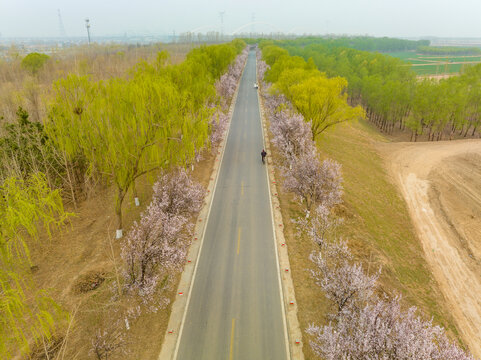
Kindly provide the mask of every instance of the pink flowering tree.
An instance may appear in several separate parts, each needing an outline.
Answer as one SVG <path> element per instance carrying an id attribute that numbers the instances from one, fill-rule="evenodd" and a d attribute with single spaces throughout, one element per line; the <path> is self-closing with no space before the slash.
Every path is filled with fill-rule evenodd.
<path id="1" fill-rule="evenodd" d="M 228 116 L 224 112 L 220 111 L 216 111 L 213 115 L 209 123 L 210 129 L 210 142 L 212 147 L 212 151 L 215 151 L 218 146 L 222 140 L 227 129 L 228 123 Z"/>
<path id="2" fill-rule="evenodd" d="M 128 355 L 126 347 L 127 343 L 126 338 L 124 333 L 120 331 L 118 327 L 115 330 L 97 329 L 91 341 L 91 346 L 90 353 L 94 355 L 97 360 L 107 360 L 112 357 L 116 353 L 120 353 L 124 356 Z"/>
<path id="3" fill-rule="evenodd" d="M 221 98 L 221 105 L 225 112 L 226 111 L 234 94 L 237 87 L 237 81 L 233 75 L 227 72 L 221 76 L 219 80 L 215 84 L 215 86 L 217 93 Z"/>
<path id="4" fill-rule="evenodd" d="M 315 148 L 308 149 L 298 157 L 294 157 L 289 167 L 283 167 L 283 173 L 284 179 L 283 186 L 285 190 L 294 193 L 305 205 L 307 211 L 310 211 L 313 204 L 322 205 L 329 208 L 341 202 L 342 186 L 341 165 L 333 160 L 327 159 L 320 163 L 316 153 Z"/>
<path id="5" fill-rule="evenodd" d="M 269 68 L 269 66 L 264 61 L 260 59 L 260 52 L 259 52 L 256 54 L 257 58 L 257 71 L 258 77 L 261 81 L 261 84 L 263 84 L 263 80 L 266 72 Z"/>
<path id="6" fill-rule="evenodd" d="M 150 298 L 156 290 L 160 274 L 181 269 L 185 257 L 185 235 L 181 232 L 187 221 L 185 217 L 177 215 L 169 215 L 156 204 L 152 202 L 142 215 L 139 223 L 135 222 L 128 234 L 122 248 L 121 255 L 125 263 L 124 279 L 126 289 L 137 293 L 144 298 Z"/>
<path id="7" fill-rule="evenodd" d="M 264 107 L 266 110 L 267 115 L 271 121 L 275 121 L 276 119 L 275 117 L 279 109 L 286 108 L 292 109 L 284 95 L 277 95 L 263 94 L 264 98 Z"/>
<path id="8" fill-rule="evenodd" d="M 128 291 L 132 291 L 138 294 L 147 301 L 151 299 L 158 286 L 161 274 L 163 275 L 162 284 L 166 284 L 169 274 L 180 270 L 185 262 L 186 250 L 191 229 L 188 225 L 190 217 L 201 209 L 205 192 L 201 185 L 192 181 L 184 169 L 180 168 L 163 175 L 154 185 L 153 201 L 142 214 L 140 222 L 135 222 L 122 246 L 121 255 L 125 263 L 124 270 L 125 287 Z"/>
<path id="9" fill-rule="evenodd" d="M 193 181 L 184 168 L 178 168 L 161 176 L 157 182 L 153 185 L 153 198 L 152 202 L 158 206 L 160 210 L 170 216 L 179 215 L 188 217 L 198 212 L 202 207 L 205 194 L 205 190 L 200 184 Z"/>
<path id="10" fill-rule="evenodd" d="M 235 92 L 247 59 L 248 54 L 247 49 L 244 49 L 241 54 L 237 56 L 233 63 L 229 66 L 228 71 L 225 73 L 216 81 L 215 86 L 217 93 L 220 97 L 221 101 L 221 106 L 224 111 L 227 111 L 229 105 L 233 97 Z"/>
<path id="11" fill-rule="evenodd" d="M 306 331 L 313 336 L 310 344 L 312 349 L 320 358 L 328 360 L 349 359 L 385 359 L 420 360 L 473 360 L 475 359 L 448 340 L 443 329 L 438 326 L 434 326 L 431 321 L 426 321 L 416 315 L 416 311 L 414 307 L 406 311 L 402 311 L 399 297 L 389 300 L 379 300 L 368 304 L 359 311 L 346 310 L 336 322 L 322 327 L 311 325 Z"/>
<path id="12" fill-rule="evenodd" d="M 343 219 L 339 217 L 335 217 L 332 213 L 330 208 L 324 205 L 318 205 L 311 216 L 299 219 L 294 221 L 297 225 L 298 229 L 302 233 L 306 234 L 308 238 L 318 245 L 320 249 L 322 249 L 329 237 L 334 233 L 335 229 L 343 223 Z"/>
<path id="13" fill-rule="evenodd" d="M 358 307 L 370 298 L 376 285 L 377 280 L 380 274 L 380 271 L 370 276 L 365 274 L 361 264 L 352 263 L 352 256 L 345 243 L 336 241 L 332 243 L 326 242 L 321 252 L 313 253 L 310 255 L 310 259 L 316 266 L 315 270 L 311 270 L 312 275 L 327 297 L 335 304 L 338 316 L 347 308 L 354 308 Z"/>
<path id="14" fill-rule="evenodd" d="M 270 124 L 270 129 L 273 135 L 272 142 L 286 162 L 289 163 L 302 154 L 312 150 L 311 149 L 315 146 L 312 140 L 310 124 L 305 122 L 302 115 L 295 113 L 288 109 L 282 109 L 275 114 Z"/>

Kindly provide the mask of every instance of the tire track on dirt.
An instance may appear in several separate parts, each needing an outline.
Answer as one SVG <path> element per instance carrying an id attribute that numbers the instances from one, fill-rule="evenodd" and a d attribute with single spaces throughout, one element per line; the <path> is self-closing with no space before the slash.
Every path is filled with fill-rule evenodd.
<path id="1" fill-rule="evenodd" d="M 468 140 L 452 142 L 380 144 L 379 148 L 388 160 L 388 165 L 394 178 L 397 182 L 407 203 L 410 214 L 423 248 L 425 256 L 454 316 L 459 331 L 464 341 L 476 357 L 481 358 L 481 288 L 481 272 L 474 262 L 461 247 L 458 235 L 444 218 L 438 215 L 442 209 L 437 209 L 435 202 L 430 201 L 429 192 L 431 185 L 429 179 L 430 173 L 447 157 L 472 153 L 481 154 L 481 140 Z M 472 194 L 474 200 L 479 199 L 479 194 Z M 458 182 L 454 181 L 454 186 L 459 186 Z"/>

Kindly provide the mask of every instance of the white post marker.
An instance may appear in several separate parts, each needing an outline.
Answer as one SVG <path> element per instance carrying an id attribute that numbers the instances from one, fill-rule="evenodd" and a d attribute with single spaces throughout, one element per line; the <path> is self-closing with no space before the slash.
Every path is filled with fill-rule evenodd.
<path id="1" fill-rule="evenodd" d="M 118 239 L 122 238 L 123 234 L 123 230 L 121 229 L 117 229 L 116 232 L 116 239 Z"/>

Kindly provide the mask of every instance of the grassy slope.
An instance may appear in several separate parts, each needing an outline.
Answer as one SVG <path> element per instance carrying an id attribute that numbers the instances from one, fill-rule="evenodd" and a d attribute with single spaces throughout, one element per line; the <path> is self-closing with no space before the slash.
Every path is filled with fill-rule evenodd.
<path id="1" fill-rule="evenodd" d="M 358 258 L 371 273 L 382 266 L 382 273 L 380 281 L 381 289 L 389 294 L 402 293 L 405 304 L 418 306 L 428 317 L 433 316 L 436 323 L 445 326 L 457 337 L 453 319 L 423 257 L 422 249 L 416 237 L 403 199 L 386 172 L 381 158 L 375 148 L 375 141 L 387 141 L 365 122 L 361 122 L 339 126 L 323 136 L 318 142 L 322 156 L 333 158 L 342 164 L 344 180 L 344 204 L 336 210 L 346 220 L 338 231 L 340 236 L 348 240 L 351 248 Z M 299 209 L 290 196 L 283 193 L 281 200 L 288 241 L 289 253 L 299 309 L 300 328 L 305 329 L 309 323 L 325 321 L 325 315 L 328 305 L 306 270 L 310 265 L 307 258 L 313 247 L 309 242 L 295 235 L 290 218 L 295 217 Z M 304 351 L 307 360 L 314 358 L 308 344 L 308 339 L 304 338 Z"/>

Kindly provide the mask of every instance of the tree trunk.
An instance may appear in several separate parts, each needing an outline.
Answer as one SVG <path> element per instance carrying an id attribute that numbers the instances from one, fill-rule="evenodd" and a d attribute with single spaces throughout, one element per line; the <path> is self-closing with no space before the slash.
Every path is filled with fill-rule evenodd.
<path id="1" fill-rule="evenodd" d="M 118 188 L 118 193 L 116 201 L 115 211 L 117 219 L 117 231 L 116 238 L 120 238 L 123 236 L 122 231 L 122 206 L 123 200 L 125 196 L 125 191 L 119 187 Z"/>
<path id="2" fill-rule="evenodd" d="M 136 182 L 137 181 L 133 180 L 132 185 L 132 189 L 134 200 L 135 206 L 140 206 L 140 204 L 136 188 Z"/>
<path id="3" fill-rule="evenodd" d="M 77 204 L 75 195 L 75 191 L 69 168 L 69 166 L 66 155 L 67 154 L 63 153 L 65 169 L 66 169 L 67 175 L 68 180 L 71 194 L 73 203 L 74 205 L 74 209 L 77 209 Z"/>

